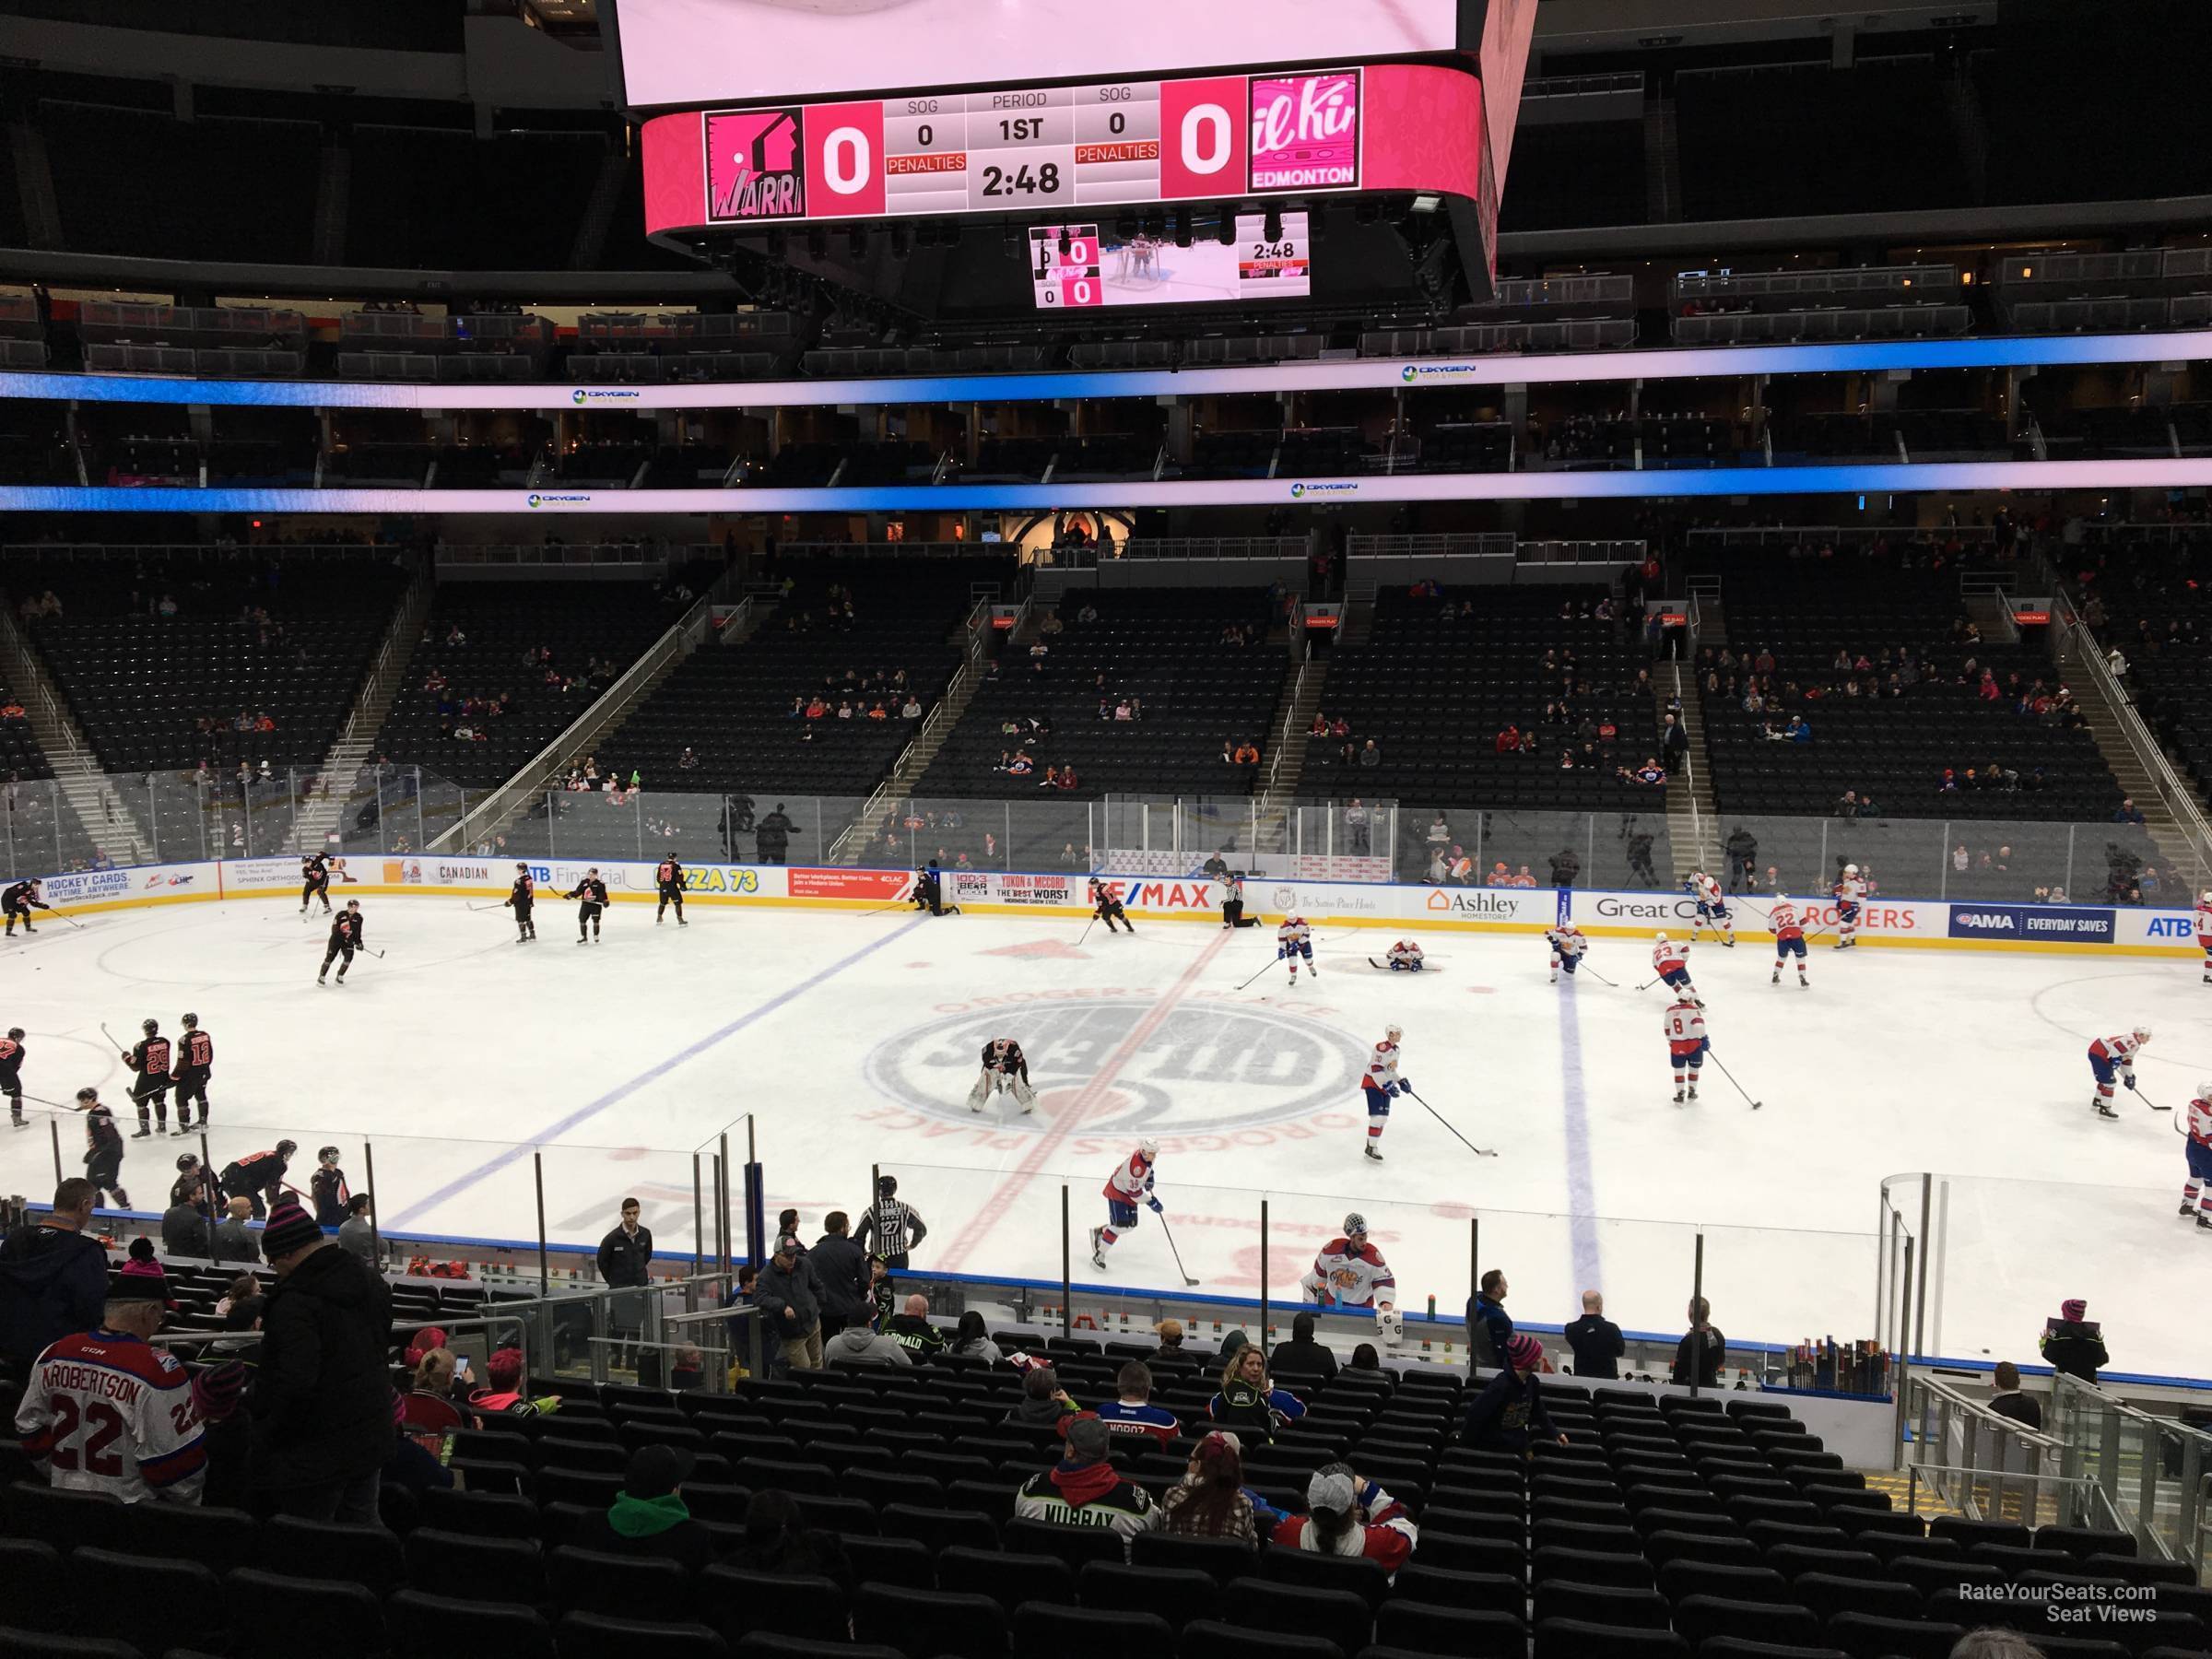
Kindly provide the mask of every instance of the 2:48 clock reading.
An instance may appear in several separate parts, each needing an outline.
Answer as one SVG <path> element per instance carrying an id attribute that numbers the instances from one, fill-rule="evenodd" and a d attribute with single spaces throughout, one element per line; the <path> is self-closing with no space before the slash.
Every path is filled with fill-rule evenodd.
<path id="1" fill-rule="evenodd" d="M 986 196 L 1051 196 L 1059 194 L 1062 184 L 1061 171 L 1057 164 L 1049 162 L 1033 169 L 1025 164 L 1009 171 L 994 165 L 986 165 L 982 169 L 982 194 Z"/>

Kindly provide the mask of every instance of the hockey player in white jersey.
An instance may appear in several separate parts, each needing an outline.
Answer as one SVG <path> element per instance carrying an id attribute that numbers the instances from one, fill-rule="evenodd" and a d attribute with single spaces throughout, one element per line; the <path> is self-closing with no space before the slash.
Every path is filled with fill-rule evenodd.
<path id="1" fill-rule="evenodd" d="M 1391 1100 L 1411 1088 L 1410 1081 L 1398 1076 L 1400 1027 L 1393 1024 L 1386 1028 L 1384 1038 L 1375 1045 L 1362 1084 L 1368 1117 L 1368 1136 L 1364 1149 L 1366 1158 L 1377 1161 L 1383 1160 L 1378 1145 L 1387 1124 Z"/>
<path id="2" fill-rule="evenodd" d="M 1108 1224 L 1089 1230 L 1093 1266 L 1105 1268 L 1106 1253 L 1122 1233 L 1135 1229 L 1139 1221 L 1139 1204 L 1160 1215 L 1165 1209 L 1154 1190 L 1159 1148 L 1156 1140 L 1144 1139 L 1133 1154 L 1114 1168 L 1102 1190 L 1110 1209 Z"/>
<path id="3" fill-rule="evenodd" d="M 1406 939 L 1402 939 L 1393 944 L 1386 954 L 1385 965 L 1390 971 L 1420 972 L 1426 968 L 1422 947 L 1416 942 Z"/>
<path id="4" fill-rule="evenodd" d="M 1838 936 L 1833 948 L 1841 949 L 1855 947 L 1865 888 L 1856 864 L 1846 864 L 1838 881 L 1833 885 L 1832 895 L 1836 905 Z"/>
<path id="5" fill-rule="evenodd" d="M 2212 1081 L 2201 1082 L 2188 1106 L 2184 1126 L 2187 1175 L 2181 1209 L 2182 1216 L 2194 1215 L 2199 1231 L 2212 1237 Z"/>
<path id="6" fill-rule="evenodd" d="M 1301 956 L 1310 974 L 1318 977 L 1314 966 L 1310 926 L 1300 915 L 1287 915 L 1278 927 L 1278 959 L 1288 961 L 1291 985 L 1296 986 Z"/>
<path id="7" fill-rule="evenodd" d="M 1386 1344 L 1395 1345 L 1402 1337 L 1402 1318 L 1398 1307 L 1394 1276 L 1370 1239 L 1363 1217 L 1355 1212 L 1345 1217 L 1343 1235 L 1330 1241 L 1317 1254 L 1312 1268 L 1300 1280 L 1302 1299 L 1309 1304 L 1324 1307 L 1373 1309 L 1380 1333 Z"/>
<path id="8" fill-rule="evenodd" d="M 2131 1092 L 2136 1088 L 2134 1057 L 2151 1040 L 2152 1032 L 2147 1024 L 2138 1024 L 2129 1031 L 2096 1039 L 2088 1047 L 2088 1056 L 2096 1082 L 2091 1104 L 2098 1114 L 2105 1119 L 2116 1119 L 2118 1115 L 2112 1109 L 2116 1077 Z"/>
<path id="9" fill-rule="evenodd" d="M 1675 1104 L 1683 1104 L 1686 1098 L 1690 1103 L 1698 1100 L 1698 1084 L 1704 1054 L 1710 1050 L 1710 1042 L 1701 1011 L 1703 1005 L 1694 998 L 1684 994 L 1678 995 L 1663 1015 L 1663 1032 L 1669 1045 Z"/>
<path id="10" fill-rule="evenodd" d="M 1690 980 L 1688 970 L 1689 943 L 1672 941 L 1666 933 L 1655 934 L 1652 959 L 1657 979 L 1670 990 L 1700 1008 L 1703 1005 Z"/>
<path id="11" fill-rule="evenodd" d="M 2212 888 L 2201 893 L 2194 912 L 2194 929 L 2197 947 L 2203 959 L 2202 982 L 2212 986 Z"/>
<path id="12" fill-rule="evenodd" d="M 1029 1077 L 1026 1058 L 1018 1041 L 998 1038 L 986 1042 L 982 1049 L 982 1069 L 967 1100 L 971 1112 L 982 1112 L 986 1102 L 998 1092 L 1011 1093 L 1024 1115 L 1033 1112 L 1036 1097 Z"/>
<path id="13" fill-rule="evenodd" d="M 1558 983 L 1562 966 L 1571 978 L 1576 973 L 1581 959 L 1588 946 L 1588 938 L 1572 923 L 1563 923 L 1547 931 L 1545 935 L 1550 948 L 1550 963 L 1549 982 Z"/>
<path id="14" fill-rule="evenodd" d="M 1780 984 L 1786 961 L 1794 957 L 1797 982 L 1808 989 L 1806 947 L 1804 926 L 1795 905 L 1785 893 L 1777 892 L 1769 912 L 1768 924 L 1775 940 L 1776 956 L 1771 983 Z"/>
<path id="15" fill-rule="evenodd" d="M 1693 943 L 1709 924 L 1712 927 L 1725 947 L 1732 948 L 1735 946 L 1731 912 L 1721 886 L 1715 878 L 1700 869 L 1693 869 L 1686 885 L 1695 902 L 1697 918 L 1692 935 Z"/>

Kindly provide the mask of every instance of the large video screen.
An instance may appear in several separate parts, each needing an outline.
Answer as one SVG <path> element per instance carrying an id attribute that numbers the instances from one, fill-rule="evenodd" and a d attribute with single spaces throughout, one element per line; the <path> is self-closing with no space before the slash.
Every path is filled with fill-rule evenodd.
<path id="1" fill-rule="evenodd" d="M 615 17 L 627 99 L 632 106 L 695 104 L 1117 75 L 1456 51 L 1459 0 L 618 0 Z"/>
<path id="2" fill-rule="evenodd" d="M 1265 216 L 1239 216 L 1234 243 L 1224 244 L 1216 237 L 1194 238 L 1188 246 L 1144 233 L 1124 236 L 1090 223 L 1033 228 L 1028 237 L 1034 300 L 1040 311 L 1303 298 L 1311 294 L 1308 215 L 1294 211 L 1279 215 L 1278 234 L 1269 238 Z"/>

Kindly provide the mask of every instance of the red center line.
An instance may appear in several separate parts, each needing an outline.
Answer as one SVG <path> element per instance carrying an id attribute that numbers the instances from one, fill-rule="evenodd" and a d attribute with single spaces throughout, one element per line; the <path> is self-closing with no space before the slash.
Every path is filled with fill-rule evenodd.
<path id="1" fill-rule="evenodd" d="M 1226 929 L 1218 935 L 1176 981 L 1143 1016 L 1067 1107 L 968 1222 L 935 1265 L 947 1272 L 957 1271 L 1013 1205 L 1096 1103 L 1102 1100 L 1123 1069 L 1137 1054 L 1230 939 Z"/>

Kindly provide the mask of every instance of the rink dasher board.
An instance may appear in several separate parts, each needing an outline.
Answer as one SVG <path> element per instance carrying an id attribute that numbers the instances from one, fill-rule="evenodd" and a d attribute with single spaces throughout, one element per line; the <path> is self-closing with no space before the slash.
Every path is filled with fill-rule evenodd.
<path id="1" fill-rule="evenodd" d="M 1245 883 L 1245 909 L 1255 917 L 1296 912 L 1321 927 L 1531 935 L 1571 920 L 1592 938 L 1646 942 L 1657 930 L 1686 937 L 1699 927 L 1694 902 L 1685 894 L 1577 888 L 1445 888 L 1424 885 L 1254 880 Z M 2124 908 L 1875 899 L 1864 902 L 1858 940 L 1871 947 L 1991 950 L 2061 955 L 2184 959 L 2197 956 L 2191 909 Z M 46 877 L 43 896 L 56 912 L 70 914 L 232 900 L 297 899 L 302 880 L 297 857 L 139 865 Z M 904 870 L 700 863 L 685 866 L 688 905 L 907 912 L 914 876 Z M 504 899 L 511 888 L 515 860 L 358 853 L 330 859 L 333 902 L 358 896 Z M 954 872 L 943 872 L 943 900 L 971 913 L 1082 921 L 1090 916 L 1086 873 Z M 1220 888 L 1199 874 L 1182 877 L 1100 876 L 1133 918 L 1219 925 Z M 657 901 L 654 862 L 526 858 L 541 904 L 560 904 L 562 894 L 595 868 L 616 904 Z M 1796 899 L 1814 949 L 1834 942 L 1834 905 Z M 1738 937 L 1754 947 L 1768 937 L 1761 916 L 1740 898 L 1732 903 Z"/>

